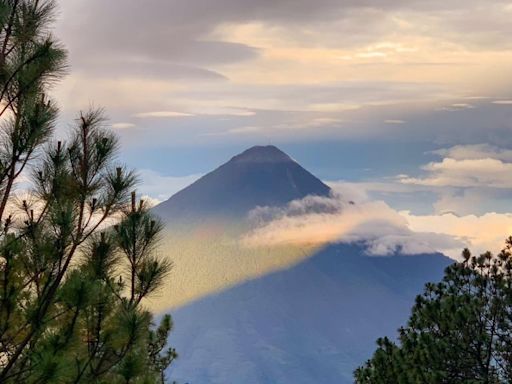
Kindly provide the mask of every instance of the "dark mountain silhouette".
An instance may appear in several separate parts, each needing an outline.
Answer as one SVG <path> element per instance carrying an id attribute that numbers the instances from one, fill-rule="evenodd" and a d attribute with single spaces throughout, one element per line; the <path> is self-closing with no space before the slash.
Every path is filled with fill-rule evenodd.
<path id="1" fill-rule="evenodd" d="M 399 326 L 407 320 L 415 295 L 421 292 L 425 282 L 440 280 L 443 270 L 451 261 L 440 254 L 382 257 L 364 256 L 363 248 L 357 245 L 332 245 L 299 265 L 242 284 L 221 293 L 213 295 L 174 311 L 175 327 L 170 342 L 180 352 L 180 357 L 169 372 L 170 378 L 179 382 L 219 384 L 230 383 L 259 384 L 308 384 L 312 383 L 333 384 L 353 384 L 352 371 L 369 358 L 376 346 L 375 339 L 385 335 L 395 337 Z"/>
<path id="2" fill-rule="evenodd" d="M 192 217 L 240 217 L 257 206 L 279 206 L 308 195 L 329 196 L 330 188 L 302 167 L 276 146 L 268 146 L 255 146 L 234 157 L 229 161 L 174 195 L 166 201 L 155 207 L 154 211 L 166 221 L 177 219 L 181 220 Z"/>

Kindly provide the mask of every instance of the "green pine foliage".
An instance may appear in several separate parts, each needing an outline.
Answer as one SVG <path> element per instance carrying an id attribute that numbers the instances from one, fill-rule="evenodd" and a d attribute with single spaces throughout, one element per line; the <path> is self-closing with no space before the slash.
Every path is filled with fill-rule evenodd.
<path id="1" fill-rule="evenodd" d="M 151 214 L 143 201 L 138 202 L 133 191 L 137 180 L 134 173 L 116 164 L 117 139 L 104 125 L 103 112 L 94 110 L 79 115 L 67 141 L 52 142 L 52 138 L 58 111 L 54 102 L 47 96 L 48 88 L 66 72 L 66 53 L 49 31 L 56 5 L 52 0 L 0 0 L 0 383 L 163 383 L 165 370 L 177 356 L 175 350 L 166 346 L 173 320 L 165 315 L 159 325 L 154 325 L 151 314 L 143 307 L 144 300 L 159 288 L 171 269 L 171 264 L 157 256 L 157 247 L 162 226 Z M 32 187 L 22 198 L 15 197 L 14 186 L 22 173 L 31 175 Z"/>
<path id="2" fill-rule="evenodd" d="M 477 257 L 471 255 L 468 250 L 464 250 L 462 262 L 453 264 L 446 269 L 444 279 L 438 284 L 427 283 L 424 293 L 417 298 L 407 325 L 399 330 L 398 344 L 386 338 L 378 339 L 378 348 L 371 359 L 354 373 L 358 384 L 410 383 L 441 384 L 503 384 L 512 382 L 512 238 L 508 238 L 506 248 L 497 256 L 486 253 Z"/>

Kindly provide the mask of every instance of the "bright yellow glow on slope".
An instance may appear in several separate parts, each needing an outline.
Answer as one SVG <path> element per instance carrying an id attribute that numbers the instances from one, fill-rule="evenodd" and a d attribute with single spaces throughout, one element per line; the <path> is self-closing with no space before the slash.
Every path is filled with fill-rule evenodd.
<path id="1" fill-rule="evenodd" d="M 309 257 L 319 248 L 319 244 L 311 245 L 301 245 L 263 246 L 251 248 L 245 246 L 227 231 L 222 234 L 207 233 L 181 234 L 177 233 L 167 234 L 161 248 L 162 255 L 171 259 L 174 264 L 173 270 L 164 287 L 146 303 L 153 310 L 159 312 L 181 306 L 205 296 L 225 289 L 242 282 L 265 275 L 271 272 L 289 267 Z"/>

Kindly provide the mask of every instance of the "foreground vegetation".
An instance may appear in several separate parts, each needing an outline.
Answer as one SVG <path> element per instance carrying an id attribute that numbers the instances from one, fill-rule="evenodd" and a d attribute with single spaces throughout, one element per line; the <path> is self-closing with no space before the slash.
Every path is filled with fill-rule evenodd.
<path id="1" fill-rule="evenodd" d="M 463 253 L 463 261 L 447 268 L 443 281 L 437 284 L 427 284 L 425 292 L 417 298 L 407 325 L 400 329 L 397 343 L 387 338 L 378 339 L 378 348 L 372 358 L 355 372 L 356 382 L 360 384 L 416 383 L 433 384 L 503 384 L 512 382 L 512 238 L 508 238 L 506 248 L 496 257 L 488 253 L 475 257 L 467 249 Z"/>
<path id="2" fill-rule="evenodd" d="M 164 316 L 158 328 L 152 327 L 152 318 L 142 305 L 143 299 L 158 289 L 172 265 L 156 257 L 155 251 L 162 225 L 150 215 L 144 201 L 137 202 L 133 191 L 136 181 L 134 173 L 114 163 L 117 146 L 116 137 L 104 127 L 102 113 L 96 110 L 80 114 L 67 141 L 51 141 L 59 109 L 48 96 L 48 87 L 66 71 L 66 52 L 48 31 L 56 8 L 51 0 L 0 0 L 0 345 L 0 383 L 155 383 L 164 381 L 164 370 L 176 356 L 175 350 L 164 348 L 172 325 L 170 316 Z M 28 175 L 32 183 L 22 198 L 13 194 L 15 183 Z"/>

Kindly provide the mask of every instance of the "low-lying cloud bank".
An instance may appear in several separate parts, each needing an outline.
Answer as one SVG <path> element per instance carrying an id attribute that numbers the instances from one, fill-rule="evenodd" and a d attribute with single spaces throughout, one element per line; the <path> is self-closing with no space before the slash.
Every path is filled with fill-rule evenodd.
<path id="1" fill-rule="evenodd" d="M 469 247 L 475 252 L 482 252 L 486 250 L 497 252 L 502 247 L 505 237 L 512 231 L 512 215 L 491 213 L 480 216 L 471 215 L 465 216 L 457 216 L 453 214 L 435 215 L 415 215 L 407 211 L 396 211 L 383 201 L 362 200 L 353 202 L 346 199 L 343 191 L 328 198 L 313 196 L 291 202 L 286 208 L 259 207 L 250 212 L 250 218 L 254 228 L 242 237 L 243 245 L 250 247 L 292 244 L 297 245 L 318 245 L 339 242 L 350 243 L 361 242 L 366 245 L 368 254 L 378 256 L 397 254 L 408 254 L 412 255 L 440 251 L 453 258 L 459 258 L 462 248 Z"/>
<path id="2" fill-rule="evenodd" d="M 463 247 L 465 243 L 456 237 L 440 233 L 428 232 L 415 232 L 410 229 L 406 218 L 381 201 L 373 201 L 353 202 L 344 200 L 340 195 L 334 195 L 329 198 L 313 196 L 291 202 L 286 208 L 276 208 L 260 207 L 250 212 L 250 219 L 256 227 L 245 235 L 242 240 L 246 246 L 297 244 L 311 245 L 338 242 L 362 242 L 366 244 L 368 254 L 375 255 L 388 255 L 397 253 L 410 254 L 419 254 Z"/>

